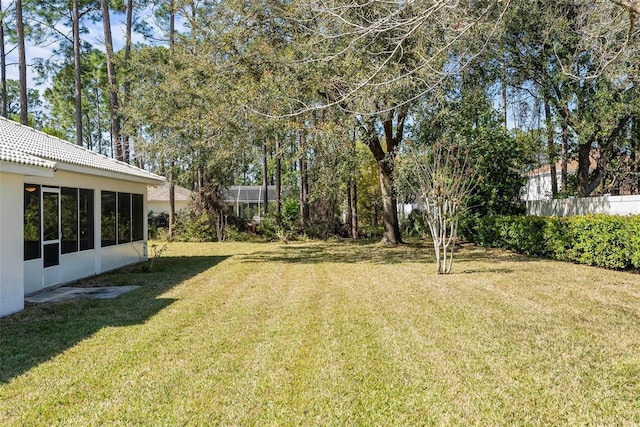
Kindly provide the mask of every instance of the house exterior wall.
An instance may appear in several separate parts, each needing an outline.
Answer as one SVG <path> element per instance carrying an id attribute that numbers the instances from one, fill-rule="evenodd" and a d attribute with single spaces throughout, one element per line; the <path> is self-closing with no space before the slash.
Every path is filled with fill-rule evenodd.
<path id="1" fill-rule="evenodd" d="M 170 206 L 169 201 L 163 201 L 147 200 L 147 212 L 152 212 L 156 214 L 164 212 L 168 214 L 170 210 Z M 187 210 L 187 200 L 175 200 L 175 211 L 178 212 L 181 210 Z"/>
<path id="2" fill-rule="evenodd" d="M 549 200 L 552 198 L 551 177 L 551 173 L 549 172 L 529 176 L 528 180 L 523 189 L 522 196 L 522 200 L 526 201 L 543 200 Z M 561 179 L 561 173 L 557 173 L 557 182 L 560 183 Z"/>
<path id="3" fill-rule="evenodd" d="M 118 268 L 123 266 L 140 262 L 147 259 L 146 241 L 147 231 L 147 220 L 144 221 L 143 241 L 131 242 L 102 248 L 100 244 L 101 228 L 101 190 L 128 193 L 143 194 L 143 212 L 147 213 L 146 200 L 147 185 L 143 184 L 64 171 L 57 171 L 53 178 L 30 176 L 19 176 L 15 191 L 22 197 L 24 184 L 33 184 L 51 187 L 68 187 L 94 190 L 94 249 L 85 250 L 61 255 L 58 270 L 54 279 L 48 278 L 42 263 L 42 258 L 24 261 L 22 250 L 18 252 L 19 262 L 13 265 L 23 265 L 24 288 L 20 298 L 48 287 L 48 283 L 52 280 L 58 284 L 62 284 Z M 22 211 L 23 201 L 12 208 L 19 213 L 20 228 L 22 227 L 23 215 Z M 22 228 L 18 235 L 12 238 L 23 245 Z M 19 210 L 14 208 L 20 206 Z"/>
<path id="4" fill-rule="evenodd" d="M 23 270 L 21 266 L 23 261 L 23 215 L 22 209 L 23 203 L 23 179 L 22 175 L 0 172 L 0 220 L 0 317 L 22 310 L 24 306 Z"/>

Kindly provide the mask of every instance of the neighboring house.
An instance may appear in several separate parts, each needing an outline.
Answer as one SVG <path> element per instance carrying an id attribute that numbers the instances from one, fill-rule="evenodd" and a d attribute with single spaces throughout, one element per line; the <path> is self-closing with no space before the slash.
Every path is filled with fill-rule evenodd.
<path id="1" fill-rule="evenodd" d="M 523 189 L 522 194 L 523 201 L 552 200 L 551 179 L 550 166 L 546 165 L 530 171 L 526 174 L 528 180 Z M 610 171 L 617 176 L 616 180 L 612 174 L 607 178 L 615 183 L 614 185 L 609 185 L 604 192 L 601 185 L 593 192 L 591 197 L 605 192 L 612 195 L 633 195 L 637 193 L 636 189 L 637 183 L 632 180 L 634 174 L 630 172 L 630 159 L 627 157 L 622 157 L 622 168 L 616 171 Z M 577 174 L 578 166 L 578 161 L 573 160 L 568 162 L 567 167 L 567 174 L 570 180 Z M 562 164 L 560 161 L 555 164 L 558 190 L 561 191 L 562 174 L 561 172 Z M 589 168 L 590 174 L 594 172 L 598 166 L 595 159 L 590 158 L 590 164 Z"/>
<path id="2" fill-rule="evenodd" d="M 560 199 L 552 199 L 550 166 L 546 165 L 531 171 L 527 175 L 529 179 L 523 190 L 523 199 L 526 203 L 526 209 L 527 215 L 536 216 L 568 216 L 594 214 L 623 215 L 640 215 L 640 196 L 632 194 L 619 195 L 618 193 L 630 193 L 628 188 L 617 188 L 615 194 L 607 194 L 582 198 L 572 197 Z M 570 161 L 567 166 L 567 171 L 569 176 L 577 174 L 578 161 Z M 556 167 L 558 184 L 560 188 L 561 178 L 561 163 L 557 162 Z M 591 169 L 596 168 L 596 163 L 592 159 Z"/>
<path id="3" fill-rule="evenodd" d="M 530 171 L 526 174 L 528 179 L 523 189 L 522 200 L 526 201 L 541 200 L 551 200 L 552 198 L 551 178 L 550 165 L 546 165 Z M 570 161 L 567 165 L 567 175 L 573 175 L 577 172 L 578 165 L 578 161 Z M 560 190 L 562 175 L 562 166 L 561 162 L 556 162 L 556 174 L 559 191 Z"/>
<path id="4" fill-rule="evenodd" d="M 264 217 L 265 210 L 264 203 L 264 186 L 230 186 L 223 194 L 224 198 L 224 202 L 236 216 L 247 219 L 259 220 L 259 218 Z M 276 197 L 276 186 L 267 186 L 268 193 L 267 194 L 269 203 L 275 201 Z"/>
<path id="5" fill-rule="evenodd" d="M 0 317 L 23 309 L 25 295 L 50 287 L 146 260 L 147 248 L 146 194 L 148 185 L 161 185 L 164 181 L 163 177 L 101 155 L 68 142 L 0 117 Z"/>
<path id="6" fill-rule="evenodd" d="M 162 186 L 149 186 L 147 194 L 147 208 L 149 213 L 159 214 L 160 213 L 169 213 L 170 209 L 169 198 L 169 183 L 165 182 Z M 175 212 L 187 209 L 187 204 L 191 194 L 191 191 L 185 188 L 176 185 L 174 188 Z"/>

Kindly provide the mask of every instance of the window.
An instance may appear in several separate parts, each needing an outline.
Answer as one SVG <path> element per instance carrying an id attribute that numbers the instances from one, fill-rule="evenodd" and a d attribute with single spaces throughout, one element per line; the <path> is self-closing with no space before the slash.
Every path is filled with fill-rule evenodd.
<path id="1" fill-rule="evenodd" d="M 80 189 L 79 192 L 79 237 L 80 251 L 85 250 L 94 249 L 94 190 Z"/>
<path id="2" fill-rule="evenodd" d="M 144 240 L 144 208 L 143 195 L 139 194 L 132 194 L 132 241 L 139 241 Z"/>
<path id="3" fill-rule="evenodd" d="M 101 191 L 101 246 L 110 246 L 116 244 L 116 193 L 108 191 Z"/>
<path id="4" fill-rule="evenodd" d="M 135 241 L 144 240 L 144 206 L 143 195 L 139 194 L 123 193 L 119 193 L 107 191 L 102 191 L 102 246 L 107 246 Z"/>
<path id="5" fill-rule="evenodd" d="M 118 243 L 125 243 L 131 241 L 131 193 L 118 193 L 118 219 L 117 223 L 118 235 Z"/>
<path id="6" fill-rule="evenodd" d="M 60 194 L 61 200 L 61 228 L 62 233 L 61 252 L 64 254 L 78 251 L 78 189 L 74 188 L 61 188 Z"/>
<path id="7" fill-rule="evenodd" d="M 37 259 L 41 257 L 41 215 L 40 192 L 40 185 L 24 184 L 24 191 L 24 260 Z"/>

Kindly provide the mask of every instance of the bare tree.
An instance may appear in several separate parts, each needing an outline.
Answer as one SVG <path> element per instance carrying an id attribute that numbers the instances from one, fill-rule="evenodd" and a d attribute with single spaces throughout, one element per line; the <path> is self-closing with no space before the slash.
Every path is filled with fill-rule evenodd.
<path id="1" fill-rule="evenodd" d="M 623 7 L 624 8 L 633 13 L 640 13 L 640 1 L 634 0 L 609 0 L 613 3 Z"/>
<path id="2" fill-rule="evenodd" d="M 432 239 L 436 258 L 436 269 L 438 274 L 447 274 L 451 272 L 458 229 L 459 218 L 465 209 L 467 200 L 473 188 L 474 173 L 468 162 L 468 154 L 452 144 L 445 146 L 437 143 L 430 147 L 423 149 L 407 146 L 403 153 L 397 157 L 398 178 L 396 182 L 401 192 L 417 201 L 428 225 Z"/>

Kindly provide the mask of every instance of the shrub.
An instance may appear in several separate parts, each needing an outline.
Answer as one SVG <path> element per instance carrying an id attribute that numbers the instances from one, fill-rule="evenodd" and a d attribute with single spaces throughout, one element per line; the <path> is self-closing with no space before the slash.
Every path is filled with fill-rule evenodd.
<path id="1" fill-rule="evenodd" d="M 428 224 L 426 222 L 424 212 L 423 212 L 415 208 L 408 216 L 402 220 L 401 227 L 403 234 L 408 237 L 414 237 L 421 238 L 430 233 Z"/>
<path id="2" fill-rule="evenodd" d="M 497 216 L 467 219 L 469 223 L 465 225 L 465 237 L 480 245 L 492 247 L 501 247 L 524 254 L 548 257 L 560 260 L 613 269 L 640 269 L 640 216 L 627 217 L 600 215 L 590 215 L 565 218 L 514 216 Z"/>
<path id="3" fill-rule="evenodd" d="M 630 220 L 617 216 L 593 215 L 581 217 L 572 217 L 569 221 L 571 239 L 570 254 L 575 257 L 575 261 L 589 265 L 617 269 L 627 268 L 631 266 L 627 242 L 631 241 L 631 236 L 628 232 L 627 224 Z"/>
<path id="4" fill-rule="evenodd" d="M 212 224 L 211 220 L 207 214 L 204 213 L 198 216 L 192 215 L 177 215 L 174 227 L 174 240 L 186 242 L 200 242 L 215 241 L 216 237 L 216 231 Z"/>
<path id="5" fill-rule="evenodd" d="M 148 222 L 149 238 L 154 239 L 162 239 L 167 234 L 163 231 L 169 228 L 169 214 L 165 212 L 156 213 L 151 210 L 148 214 Z"/>
<path id="6" fill-rule="evenodd" d="M 633 268 L 640 271 L 640 216 L 631 217 L 629 224 L 629 232 L 631 236 L 629 243 L 630 261 Z"/>

